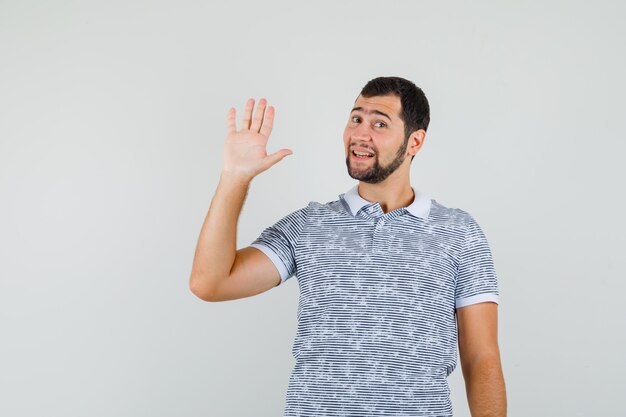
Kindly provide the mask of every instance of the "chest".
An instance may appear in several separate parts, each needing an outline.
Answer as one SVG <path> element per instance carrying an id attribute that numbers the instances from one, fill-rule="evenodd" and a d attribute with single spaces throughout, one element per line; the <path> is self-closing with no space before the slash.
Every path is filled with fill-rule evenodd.
<path id="1" fill-rule="evenodd" d="M 459 246 L 458 233 L 445 227 L 399 221 L 388 221 L 380 219 L 376 221 L 347 222 L 340 224 L 317 223 L 308 228 L 301 244 L 296 251 L 297 275 L 303 302 L 318 305 L 322 303 L 334 308 L 347 305 L 380 306 L 381 310 L 391 306 L 418 306 L 426 308 L 430 306 L 453 305 Z"/>

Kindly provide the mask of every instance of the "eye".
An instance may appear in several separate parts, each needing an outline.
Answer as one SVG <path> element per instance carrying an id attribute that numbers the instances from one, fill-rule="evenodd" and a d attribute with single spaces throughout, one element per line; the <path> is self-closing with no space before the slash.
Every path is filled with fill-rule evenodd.
<path id="1" fill-rule="evenodd" d="M 378 127 L 386 127 L 387 125 L 383 122 L 376 122 L 375 125 L 383 125 Z"/>
<path id="2" fill-rule="evenodd" d="M 361 120 L 360 119 L 358 116 L 353 116 L 351 119 L 352 122 L 357 123 Z"/>

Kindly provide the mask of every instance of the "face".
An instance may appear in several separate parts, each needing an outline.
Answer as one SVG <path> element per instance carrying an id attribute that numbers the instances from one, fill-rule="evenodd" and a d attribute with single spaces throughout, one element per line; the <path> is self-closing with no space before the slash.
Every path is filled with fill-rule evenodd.
<path id="1" fill-rule="evenodd" d="M 346 163 L 349 175 L 353 178 L 368 183 L 379 183 L 383 181 L 399 168 L 408 156 L 406 151 L 408 142 L 404 136 L 404 123 L 400 117 L 401 109 L 400 98 L 394 95 L 385 95 L 366 98 L 361 96 L 357 98 L 344 131 L 344 144 L 346 151 Z M 366 153 L 367 155 L 360 156 L 354 152 L 361 154 Z"/>

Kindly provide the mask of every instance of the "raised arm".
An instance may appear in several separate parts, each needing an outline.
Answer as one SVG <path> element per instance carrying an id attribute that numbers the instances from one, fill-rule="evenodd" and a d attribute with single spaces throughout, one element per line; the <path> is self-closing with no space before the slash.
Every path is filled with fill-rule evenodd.
<path id="1" fill-rule="evenodd" d="M 240 298 L 262 292 L 278 284 L 280 278 L 276 269 L 266 255 L 254 248 L 236 249 L 237 222 L 251 181 L 257 175 L 266 170 L 292 152 L 287 148 L 268 155 L 266 151 L 268 139 L 272 129 L 275 111 L 272 106 L 266 107 L 267 103 L 265 99 L 260 99 L 253 118 L 254 99 L 249 99 L 246 105 L 240 131 L 236 127 L 236 108 L 230 108 L 228 114 L 228 135 L 225 142 L 221 175 L 198 239 L 189 283 L 191 291 L 200 298 L 207 301 L 221 301 L 227 299 Z"/>

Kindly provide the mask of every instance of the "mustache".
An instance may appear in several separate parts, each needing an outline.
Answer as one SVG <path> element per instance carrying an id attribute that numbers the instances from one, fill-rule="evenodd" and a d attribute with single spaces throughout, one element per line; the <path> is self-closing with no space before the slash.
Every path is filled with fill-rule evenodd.
<path id="1" fill-rule="evenodd" d="M 375 150 L 368 146 L 364 145 L 356 144 L 357 143 L 349 145 L 349 150 L 351 151 L 356 147 L 368 150 L 369 151 L 374 154 L 377 154 L 376 150 Z"/>

